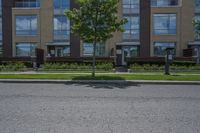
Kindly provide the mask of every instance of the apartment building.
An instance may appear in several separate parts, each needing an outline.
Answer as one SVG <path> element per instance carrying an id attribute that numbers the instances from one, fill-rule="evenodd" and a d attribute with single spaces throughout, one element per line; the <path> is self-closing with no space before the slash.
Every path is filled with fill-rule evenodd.
<path id="1" fill-rule="evenodd" d="M 140 57 L 144 58 L 155 57 L 161 57 L 165 56 L 165 48 L 173 48 L 173 54 L 177 57 L 183 57 L 183 50 L 189 48 L 194 48 L 197 52 L 200 48 L 200 41 L 195 34 L 195 28 L 192 23 L 193 18 L 200 19 L 200 0 L 120 0 L 119 9 L 118 14 L 119 18 L 128 18 L 128 23 L 124 25 L 125 32 L 121 33 L 114 33 L 114 37 L 103 44 L 97 44 L 97 57 L 111 57 L 115 58 L 118 65 L 127 65 L 127 58 L 134 57 Z M 78 7 L 74 0 L 0 0 L 0 56 L 5 57 L 32 57 L 36 56 L 35 48 L 39 48 L 44 50 L 44 58 L 66 58 L 66 60 L 69 58 L 78 59 L 92 56 L 93 50 L 92 44 L 81 41 L 79 37 L 70 32 L 70 26 L 71 24 L 68 18 L 64 16 L 64 11 L 67 9 L 79 8 Z"/>

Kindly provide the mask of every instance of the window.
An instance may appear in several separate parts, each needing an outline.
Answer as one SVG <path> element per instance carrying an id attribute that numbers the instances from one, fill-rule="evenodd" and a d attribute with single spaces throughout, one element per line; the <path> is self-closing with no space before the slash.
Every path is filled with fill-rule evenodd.
<path id="1" fill-rule="evenodd" d="M 200 0 L 196 0 L 195 5 L 196 8 L 200 8 Z"/>
<path id="2" fill-rule="evenodd" d="M 2 17 L 0 15 L 0 41 L 2 41 L 2 32 L 3 34 L 2 29 Z"/>
<path id="3" fill-rule="evenodd" d="M 197 32 L 197 27 L 195 27 L 195 38 L 196 40 L 200 40 L 200 37 L 198 33 Z M 195 20 L 199 20 L 200 22 L 200 14 L 195 14 Z"/>
<path id="4" fill-rule="evenodd" d="M 179 0 L 151 0 L 151 5 L 154 6 L 159 7 L 172 6 L 178 6 L 179 2 Z"/>
<path id="5" fill-rule="evenodd" d="M 70 23 L 68 18 L 67 17 L 62 15 L 63 16 L 55 16 L 54 19 L 54 40 L 58 41 L 62 41 L 69 40 L 70 32 Z"/>
<path id="6" fill-rule="evenodd" d="M 4 56 L 3 55 L 3 49 L 2 42 L 0 42 L 0 57 Z"/>
<path id="7" fill-rule="evenodd" d="M 122 47 L 123 51 L 123 54 L 124 58 L 130 57 L 138 57 L 139 55 L 139 46 L 124 46 Z M 125 60 L 126 59 L 124 59 L 124 60 Z"/>
<path id="8" fill-rule="evenodd" d="M 37 16 L 35 15 L 31 15 L 33 16 L 16 16 L 16 35 L 36 35 L 37 33 Z"/>
<path id="9" fill-rule="evenodd" d="M 2 16 L 2 0 L 0 0 L 0 15 L 2 18 L 1 14 Z"/>
<path id="10" fill-rule="evenodd" d="M 2 0 L 0 0 L 0 41 L 2 41 Z"/>
<path id="11" fill-rule="evenodd" d="M 123 40 L 130 40 L 128 41 L 135 40 L 139 40 L 140 28 L 140 23 L 139 16 L 126 16 L 128 17 L 124 17 L 129 21 L 124 25 L 125 32 L 124 30 L 123 36 Z"/>
<path id="12" fill-rule="evenodd" d="M 93 44 L 89 43 L 84 43 L 83 46 L 83 55 L 86 56 L 92 56 L 93 54 Z M 100 43 L 102 44 L 97 44 L 96 47 L 96 56 L 105 56 L 105 44 Z"/>
<path id="13" fill-rule="evenodd" d="M 33 8 L 40 7 L 40 0 L 16 0 L 15 5 L 16 7 L 25 8 Z"/>
<path id="14" fill-rule="evenodd" d="M 66 9 L 70 7 L 70 0 L 54 0 L 54 8 L 57 9 Z"/>
<path id="15" fill-rule="evenodd" d="M 161 57 L 166 55 L 166 49 L 169 48 L 173 48 L 173 52 L 172 50 L 173 53 L 171 54 L 175 55 L 176 51 L 176 43 L 172 42 L 155 42 L 154 45 L 154 56 L 161 56 Z"/>
<path id="16" fill-rule="evenodd" d="M 123 0 L 123 12 L 124 14 L 137 13 L 138 14 L 140 10 L 140 1 L 138 0 Z"/>
<path id="17" fill-rule="evenodd" d="M 176 19 L 176 14 L 154 14 L 154 34 L 156 35 L 171 34 L 176 34 L 176 26 L 177 28 Z"/>
<path id="18" fill-rule="evenodd" d="M 31 56 L 35 56 L 35 54 L 36 44 L 32 43 L 17 43 L 16 46 L 16 56 L 22 57 Z"/>

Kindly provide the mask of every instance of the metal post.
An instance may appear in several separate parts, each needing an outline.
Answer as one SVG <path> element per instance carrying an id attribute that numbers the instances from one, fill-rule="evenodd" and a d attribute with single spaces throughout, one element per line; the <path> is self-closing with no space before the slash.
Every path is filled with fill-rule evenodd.
<path id="1" fill-rule="evenodd" d="M 166 53 L 165 66 L 165 75 L 170 75 L 170 65 L 173 61 L 173 57 L 172 52 L 173 48 L 167 48 L 166 51 L 167 55 Z"/>
<path id="2" fill-rule="evenodd" d="M 167 53 L 165 61 L 165 75 L 170 75 L 169 70 L 169 55 L 170 51 L 168 50 L 167 49 Z"/>

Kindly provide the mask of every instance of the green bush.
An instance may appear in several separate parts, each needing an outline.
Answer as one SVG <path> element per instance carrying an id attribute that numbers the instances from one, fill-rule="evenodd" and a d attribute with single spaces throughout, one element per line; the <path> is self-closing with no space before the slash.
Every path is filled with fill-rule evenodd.
<path id="1" fill-rule="evenodd" d="M 152 72 L 150 71 L 155 72 L 160 71 L 164 71 L 164 67 L 165 67 L 164 65 L 160 65 L 152 64 L 153 65 L 147 64 L 142 64 L 144 65 L 137 64 L 133 64 L 129 67 L 132 71 L 136 72 L 139 71 L 148 72 Z M 173 64 L 171 65 L 170 66 L 170 70 L 175 71 L 186 71 L 190 70 L 188 71 L 196 70 L 200 70 L 200 65 L 177 65 Z"/>
<path id="2" fill-rule="evenodd" d="M 25 69 L 27 67 L 23 64 L 25 63 L 19 62 L 15 63 L 5 64 L 0 65 L 0 71 L 21 71 Z"/>
<path id="3" fill-rule="evenodd" d="M 84 63 L 78 63 L 80 64 L 76 63 L 46 63 L 43 65 L 43 69 L 46 70 L 67 70 L 65 69 L 72 70 L 88 70 L 92 69 L 92 64 L 90 63 L 91 64 L 86 63 L 88 64 Z M 112 70 L 113 66 L 113 64 L 111 63 L 97 63 L 96 65 L 96 69 L 103 70 Z"/>

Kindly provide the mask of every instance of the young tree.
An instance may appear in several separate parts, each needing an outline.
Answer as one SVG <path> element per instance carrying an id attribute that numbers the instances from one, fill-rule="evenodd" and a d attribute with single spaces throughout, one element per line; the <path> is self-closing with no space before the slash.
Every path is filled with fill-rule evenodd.
<path id="1" fill-rule="evenodd" d="M 66 10 L 65 15 L 71 20 L 72 24 L 72 32 L 78 34 L 82 40 L 82 41 L 93 44 L 93 63 L 92 76 L 95 77 L 96 56 L 96 47 L 97 43 L 104 43 L 109 39 L 113 37 L 113 33 L 119 31 L 123 32 L 123 25 L 128 21 L 125 19 L 119 20 L 118 16 L 117 16 L 119 0 L 77 0 L 78 5 L 79 3 L 80 9 Z"/>

